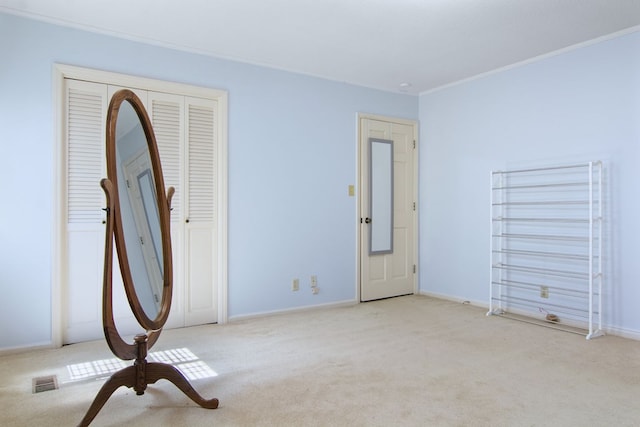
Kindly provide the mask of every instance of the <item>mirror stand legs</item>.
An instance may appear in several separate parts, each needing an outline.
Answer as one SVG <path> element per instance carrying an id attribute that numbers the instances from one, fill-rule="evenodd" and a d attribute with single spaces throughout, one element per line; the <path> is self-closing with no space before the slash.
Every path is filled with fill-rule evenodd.
<path id="1" fill-rule="evenodd" d="M 150 385 L 160 379 L 165 379 L 171 382 L 192 400 L 200 406 L 209 409 L 217 409 L 219 402 L 217 398 L 209 399 L 205 399 L 193 388 L 189 382 L 179 370 L 172 365 L 161 363 L 152 362 L 147 364 L 147 380 Z"/>
<path id="2" fill-rule="evenodd" d="M 171 382 L 192 400 L 200 406 L 209 409 L 216 409 L 219 403 L 218 399 L 204 399 L 191 385 L 187 378 L 175 367 L 169 364 L 146 361 L 147 351 L 147 335 L 141 334 L 135 337 L 135 341 L 138 351 L 138 355 L 133 365 L 125 368 L 113 374 L 105 383 L 99 391 L 84 417 L 78 426 L 88 426 L 109 398 L 119 387 L 124 386 L 135 389 L 137 395 L 143 395 L 148 384 L 152 384 L 161 379 L 165 379 Z"/>

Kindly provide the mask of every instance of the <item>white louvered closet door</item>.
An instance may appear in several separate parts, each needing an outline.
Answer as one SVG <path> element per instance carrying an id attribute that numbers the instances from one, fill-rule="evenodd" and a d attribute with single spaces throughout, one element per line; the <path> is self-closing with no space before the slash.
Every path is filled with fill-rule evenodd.
<path id="1" fill-rule="evenodd" d="M 73 80 L 65 80 L 66 99 L 64 125 L 66 137 L 64 171 L 66 182 L 64 213 L 64 231 L 65 245 L 61 249 L 64 253 L 64 278 L 62 287 L 64 306 L 63 311 L 63 344 L 96 339 L 102 337 L 102 287 L 104 261 L 105 217 L 105 196 L 98 182 L 106 176 L 105 153 L 105 121 L 108 102 L 108 89 L 106 85 Z M 114 311 L 116 320 L 125 334 L 137 331 L 135 319 L 129 309 L 117 263 L 117 257 L 114 253 L 113 283 L 114 287 Z"/>
<path id="2" fill-rule="evenodd" d="M 214 120 L 217 106 L 216 101 L 185 97 L 186 112 L 186 133 L 187 143 L 185 147 L 186 160 L 185 165 L 185 198 L 188 202 L 184 204 L 185 246 L 185 282 L 186 288 L 185 321 L 187 325 L 210 323 L 217 321 L 218 294 L 216 282 L 217 272 L 217 232 L 214 218 L 216 187 L 216 124 Z"/>
<path id="3" fill-rule="evenodd" d="M 64 218 L 66 245 L 61 249 L 65 251 L 66 269 L 66 278 L 63 290 L 65 303 L 63 337 L 64 343 L 71 343 L 95 338 L 96 330 L 100 333 L 102 320 L 101 313 L 101 282 L 104 247 L 104 213 L 101 209 L 104 205 L 104 197 L 98 181 L 105 176 L 104 135 L 104 121 L 107 105 L 107 86 L 77 81 L 68 81 L 65 89 L 67 93 L 65 110 L 66 158 L 64 165 L 66 172 L 66 206 Z"/>
<path id="4" fill-rule="evenodd" d="M 215 101 L 154 92 L 148 92 L 150 114 L 159 149 L 166 188 L 173 186 L 176 190 L 172 201 L 171 224 L 174 271 L 173 303 L 167 326 L 178 327 L 217 322 L 216 249 L 216 232 L 214 224 L 215 168 Z"/>
<path id="5" fill-rule="evenodd" d="M 184 311 L 184 297 L 185 289 L 183 275 L 184 256 L 182 208 L 184 194 L 183 190 L 183 148 L 185 144 L 184 125 L 185 116 L 184 111 L 184 96 L 153 92 L 148 94 L 149 106 L 148 111 L 154 130 L 162 165 L 165 188 L 174 187 L 175 192 L 171 205 L 170 221 L 171 225 L 171 238 L 173 261 L 173 291 L 171 311 L 166 324 L 167 329 L 185 326 Z"/>

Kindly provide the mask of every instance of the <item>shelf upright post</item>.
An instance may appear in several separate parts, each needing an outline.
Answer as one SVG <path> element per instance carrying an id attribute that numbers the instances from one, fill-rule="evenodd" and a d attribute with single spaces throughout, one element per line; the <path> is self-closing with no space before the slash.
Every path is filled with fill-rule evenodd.
<path id="1" fill-rule="evenodd" d="M 593 262 L 593 229 L 594 225 L 593 216 L 593 162 L 589 162 L 588 166 L 589 182 L 588 188 L 589 194 L 589 259 L 588 263 L 589 267 L 589 310 L 588 309 L 589 317 L 588 321 L 589 327 L 589 333 L 586 338 L 589 339 L 593 334 L 593 279 L 594 275 Z"/>
<path id="2" fill-rule="evenodd" d="M 495 274 L 496 267 L 501 266 L 503 254 L 502 240 L 499 236 L 503 233 L 502 219 L 504 215 L 503 210 L 504 189 L 503 174 L 501 171 L 490 171 L 490 211 L 489 220 L 490 244 L 489 251 L 490 273 L 490 280 L 489 310 L 487 315 L 498 314 L 502 314 L 503 310 L 502 294 L 503 273 L 502 268 L 498 268 L 497 279 Z M 498 298 L 494 298 L 495 294 L 494 287 L 497 287 L 497 292 Z M 496 217 L 496 209 L 500 210 L 500 214 Z M 493 305 L 497 299 L 497 308 Z M 495 244 L 497 240 L 500 244 Z"/>
<path id="3" fill-rule="evenodd" d="M 487 312 L 487 316 L 493 314 L 493 296 L 494 270 L 493 265 L 494 259 L 494 226 L 495 226 L 493 217 L 494 205 L 494 172 L 490 170 L 490 184 L 489 188 L 490 192 L 489 217 L 489 236 L 490 240 L 489 251 L 490 274 L 489 281 L 489 311 Z"/>
<path id="4" fill-rule="evenodd" d="M 599 223 L 598 232 L 598 278 L 599 276 L 598 284 L 598 327 L 601 332 L 602 330 L 602 292 L 603 276 L 604 272 L 602 267 L 603 263 L 603 193 L 603 184 L 602 180 L 603 176 L 603 165 L 601 161 L 598 161 L 599 168 L 598 169 L 598 225 Z"/>

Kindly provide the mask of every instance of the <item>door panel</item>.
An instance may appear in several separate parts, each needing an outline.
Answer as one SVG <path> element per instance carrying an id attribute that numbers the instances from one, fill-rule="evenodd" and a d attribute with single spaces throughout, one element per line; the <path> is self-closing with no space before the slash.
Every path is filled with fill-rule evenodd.
<path id="1" fill-rule="evenodd" d="M 412 249 L 407 246 L 410 240 L 407 234 L 407 228 L 395 227 L 394 234 L 394 249 L 400 252 L 402 256 L 391 257 L 392 268 L 391 273 L 393 279 L 404 279 L 412 277 L 412 270 L 410 273 L 407 253 L 408 255 Z"/>
<path id="2" fill-rule="evenodd" d="M 368 244 L 371 225 L 361 220 L 360 241 L 360 300 L 365 301 L 415 293 L 415 276 L 414 269 L 416 253 L 415 203 L 416 174 L 414 141 L 416 137 L 416 124 L 390 119 L 382 119 L 361 117 L 359 126 L 360 178 L 360 218 L 370 218 L 373 223 L 377 218 L 371 218 L 369 195 L 369 138 L 393 140 L 394 213 L 393 232 L 393 252 L 386 254 L 369 254 Z"/>
<path id="3" fill-rule="evenodd" d="M 68 253 L 69 259 L 81 260 L 76 267 L 68 270 L 67 304 L 72 308 L 67 315 L 67 325 L 81 325 L 93 322 L 96 323 L 101 322 L 101 297 L 100 288 L 93 286 L 87 286 L 87 284 L 100 282 L 100 274 L 102 270 L 102 253 L 99 249 L 103 239 L 92 227 L 76 227 L 67 228 Z M 66 335 L 75 335 L 73 330 L 67 329 Z M 87 252 L 87 248 L 94 249 L 91 253 Z"/>
<path id="4" fill-rule="evenodd" d="M 187 282 L 189 287 L 187 314 L 188 322 L 192 324 L 212 323 L 216 319 L 212 317 L 212 310 L 217 309 L 216 300 L 216 293 L 213 286 L 202 286 L 202 284 L 209 283 L 213 283 L 215 279 L 215 263 L 211 262 L 204 262 L 204 260 L 210 260 L 214 259 L 213 249 L 214 245 L 214 236 L 210 227 L 201 227 L 194 226 L 189 229 L 189 254 L 188 278 Z"/>

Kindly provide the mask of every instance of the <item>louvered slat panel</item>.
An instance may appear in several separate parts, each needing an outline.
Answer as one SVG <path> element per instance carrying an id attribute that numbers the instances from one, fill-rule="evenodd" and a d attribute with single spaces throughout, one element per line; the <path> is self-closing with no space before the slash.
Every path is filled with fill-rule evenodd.
<path id="1" fill-rule="evenodd" d="M 210 108 L 191 104 L 188 109 L 189 115 L 188 121 L 189 151 L 188 157 L 189 171 L 189 221 L 213 222 L 214 204 L 215 164 L 214 110 Z"/>
<path id="2" fill-rule="evenodd" d="M 172 201 L 172 210 L 171 215 L 172 221 L 178 221 L 181 217 L 181 206 L 182 194 L 180 183 L 180 149 L 181 145 L 180 136 L 182 131 L 181 127 L 180 104 L 175 102 L 152 100 L 152 121 L 162 165 L 163 174 L 166 188 L 173 186 L 176 191 Z"/>
<path id="3" fill-rule="evenodd" d="M 98 184 L 103 176 L 102 163 L 103 157 L 103 113 L 103 96 L 98 93 L 85 92 L 81 90 L 70 88 L 68 96 L 68 120 L 67 125 L 68 157 L 67 171 L 68 223 L 91 223 L 101 221 L 102 216 L 103 192 Z"/>

